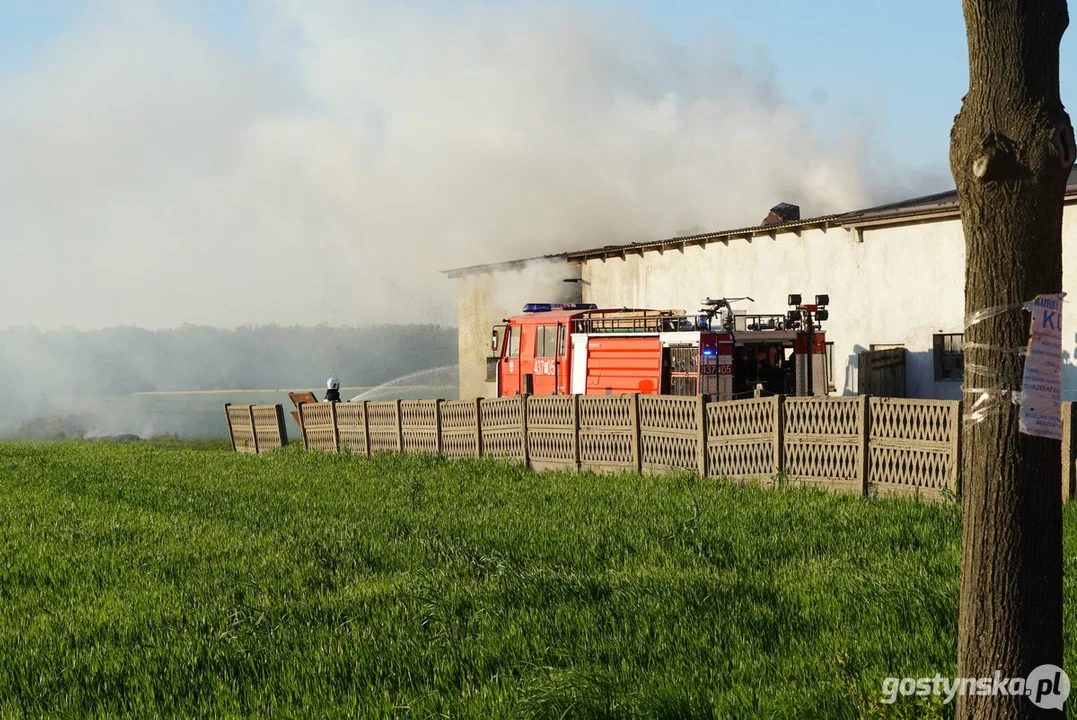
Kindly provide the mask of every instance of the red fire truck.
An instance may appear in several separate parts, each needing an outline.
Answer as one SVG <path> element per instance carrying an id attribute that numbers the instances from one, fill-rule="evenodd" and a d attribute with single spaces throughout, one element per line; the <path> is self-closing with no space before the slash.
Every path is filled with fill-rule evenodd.
<path id="1" fill-rule="evenodd" d="M 704 307 L 697 315 L 671 310 L 635 309 L 601 309 L 592 304 L 529 303 L 521 314 L 493 328 L 486 380 L 496 383 L 497 396 L 630 393 L 711 396 L 721 400 L 752 396 L 760 387 L 765 394 L 822 395 L 827 393 L 826 341 L 820 323 L 828 319 L 828 296 L 818 295 L 814 304 L 803 304 L 799 295 L 789 295 L 790 310 L 783 314 L 743 314 L 732 311 L 731 302 L 750 298 L 704 300 Z"/>

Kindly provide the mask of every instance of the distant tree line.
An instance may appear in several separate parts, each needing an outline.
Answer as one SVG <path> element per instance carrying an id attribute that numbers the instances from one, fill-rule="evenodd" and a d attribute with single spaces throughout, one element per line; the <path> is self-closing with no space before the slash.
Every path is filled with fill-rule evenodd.
<path id="1" fill-rule="evenodd" d="M 328 375 L 337 375 L 345 386 L 377 385 L 415 372 L 457 363 L 457 330 L 433 325 L 387 325 L 360 327 L 311 327 L 249 326 L 231 329 L 186 325 L 176 329 L 160 330 L 120 327 L 92 331 L 19 328 L 0 331 L 0 397 L 18 396 L 23 392 L 75 395 L 109 395 L 148 391 L 232 389 L 322 388 Z"/>

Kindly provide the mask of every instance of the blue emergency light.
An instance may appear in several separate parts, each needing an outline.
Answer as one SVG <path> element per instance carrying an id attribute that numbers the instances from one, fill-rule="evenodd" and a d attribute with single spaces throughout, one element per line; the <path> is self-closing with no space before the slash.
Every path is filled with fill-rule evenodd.
<path id="1" fill-rule="evenodd" d="M 555 309 L 572 310 L 590 310 L 597 309 L 597 305 L 592 303 L 529 303 L 524 305 L 523 312 L 527 313 L 542 312 L 547 312 Z"/>

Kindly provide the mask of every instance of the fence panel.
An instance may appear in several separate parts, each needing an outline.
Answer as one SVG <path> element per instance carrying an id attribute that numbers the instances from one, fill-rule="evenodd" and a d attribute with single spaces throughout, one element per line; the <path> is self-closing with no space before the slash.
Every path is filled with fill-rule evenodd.
<path id="1" fill-rule="evenodd" d="M 640 456 L 641 469 L 646 472 L 662 472 L 680 468 L 696 470 L 705 475 L 705 467 L 700 465 L 704 459 L 702 397 L 687 397 L 640 395 L 639 400 Z"/>
<path id="2" fill-rule="evenodd" d="M 1062 410 L 1062 440 L 1061 444 L 1062 452 L 1061 468 L 1062 472 L 1062 496 L 1063 502 L 1067 502 L 1077 496 L 1077 457 L 1075 453 L 1077 449 L 1077 403 L 1069 401 L 1061 402 Z"/>
<path id="3" fill-rule="evenodd" d="M 621 395 L 579 396 L 579 447 L 581 467 L 601 471 L 640 470 L 638 395 Z"/>
<path id="4" fill-rule="evenodd" d="M 959 460 L 960 421 L 961 413 L 959 401 L 908 400 L 872 397 L 870 403 L 869 457 L 869 491 L 882 495 L 920 495 L 937 499 L 942 488 L 956 489 Z"/>
<path id="5" fill-rule="evenodd" d="M 400 418 L 400 401 L 389 401 L 371 402 L 367 401 L 367 416 L 369 445 L 371 454 L 378 452 L 402 452 L 402 444 Z"/>
<path id="6" fill-rule="evenodd" d="M 226 419 L 228 423 L 231 442 L 234 450 L 238 452 L 257 453 L 257 442 L 253 417 L 249 406 L 237 406 L 229 404 L 225 404 Z"/>
<path id="7" fill-rule="evenodd" d="M 867 396 L 844 398 L 787 397 L 782 404 L 783 459 L 791 482 L 862 494 L 866 491 L 867 423 Z"/>
<path id="8" fill-rule="evenodd" d="M 526 429 L 526 407 L 527 395 L 482 400 L 480 407 L 481 451 L 483 456 L 514 459 L 527 463 L 527 458 L 525 437 Z"/>
<path id="9" fill-rule="evenodd" d="M 1062 474 L 1062 498 L 1064 502 L 1071 500 L 1077 492 L 1077 464 L 1075 454 L 1077 447 L 1077 411 L 1077 403 L 1067 401 L 1062 403 L 1062 440 L 1061 444 L 1062 452 L 1061 466 Z"/>
<path id="10" fill-rule="evenodd" d="M 441 405 L 441 441 L 442 453 L 449 458 L 473 458 L 479 456 L 478 431 L 478 402 L 474 400 L 445 401 Z"/>
<path id="11" fill-rule="evenodd" d="M 335 408 L 336 416 L 338 442 L 340 449 L 357 454 L 369 455 L 369 450 L 366 419 L 366 405 L 365 401 L 338 403 Z"/>
<path id="12" fill-rule="evenodd" d="M 710 476 L 739 481 L 756 479 L 766 486 L 772 485 L 775 477 L 782 467 L 781 411 L 783 400 L 779 395 L 767 398 L 735 400 L 709 403 L 707 407 L 707 432 L 708 472 Z"/>
<path id="13" fill-rule="evenodd" d="M 401 402 L 400 409 L 402 442 L 404 452 L 419 453 L 438 453 L 440 448 L 440 437 L 438 429 L 440 400 L 406 400 Z"/>
<path id="14" fill-rule="evenodd" d="M 578 395 L 563 396 L 530 396 L 527 401 L 527 429 L 528 455 L 532 469 L 539 470 L 578 469 Z"/>
<path id="15" fill-rule="evenodd" d="M 288 444 L 288 440 L 283 407 L 279 404 L 274 405 L 255 405 L 250 408 L 254 423 L 254 431 L 257 438 L 256 448 L 258 452 L 264 452 L 269 450 L 282 448 Z"/>
<path id="16" fill-rule="evenodd" d="M 299 406 L 299 410 L 302 422 L 305 450 L 313 451 L 337 452 L 339 447 L 336 424 L 335 403 L 326 403 L 304 403 Z"/>

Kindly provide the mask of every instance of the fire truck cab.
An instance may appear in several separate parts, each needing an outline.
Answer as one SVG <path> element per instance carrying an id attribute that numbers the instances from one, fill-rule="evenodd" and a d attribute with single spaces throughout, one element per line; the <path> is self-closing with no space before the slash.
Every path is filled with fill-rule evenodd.
<path id="1" fill-rule="evenodd" d="M 695 315 L 673 310 L 633 309 L 600 309 L 592 304 L 529 303 L 521 314 L 493 328 L 486 380 L 496 383 L 498 396 L 632 393 L 682 395 L 709 395 L 721 400 L 749 397 L 761 390 L 763 394 L 824 395 L 828 386 L 824 334 L 817 324 L 827 319 L 826 296 L 816 296 L 817 303 L 805 306 L 798 295 L 789 295 L 791 309 L 782 315 L 734 314 L 728 299 L 704 300 L 705 308 Z"/>

